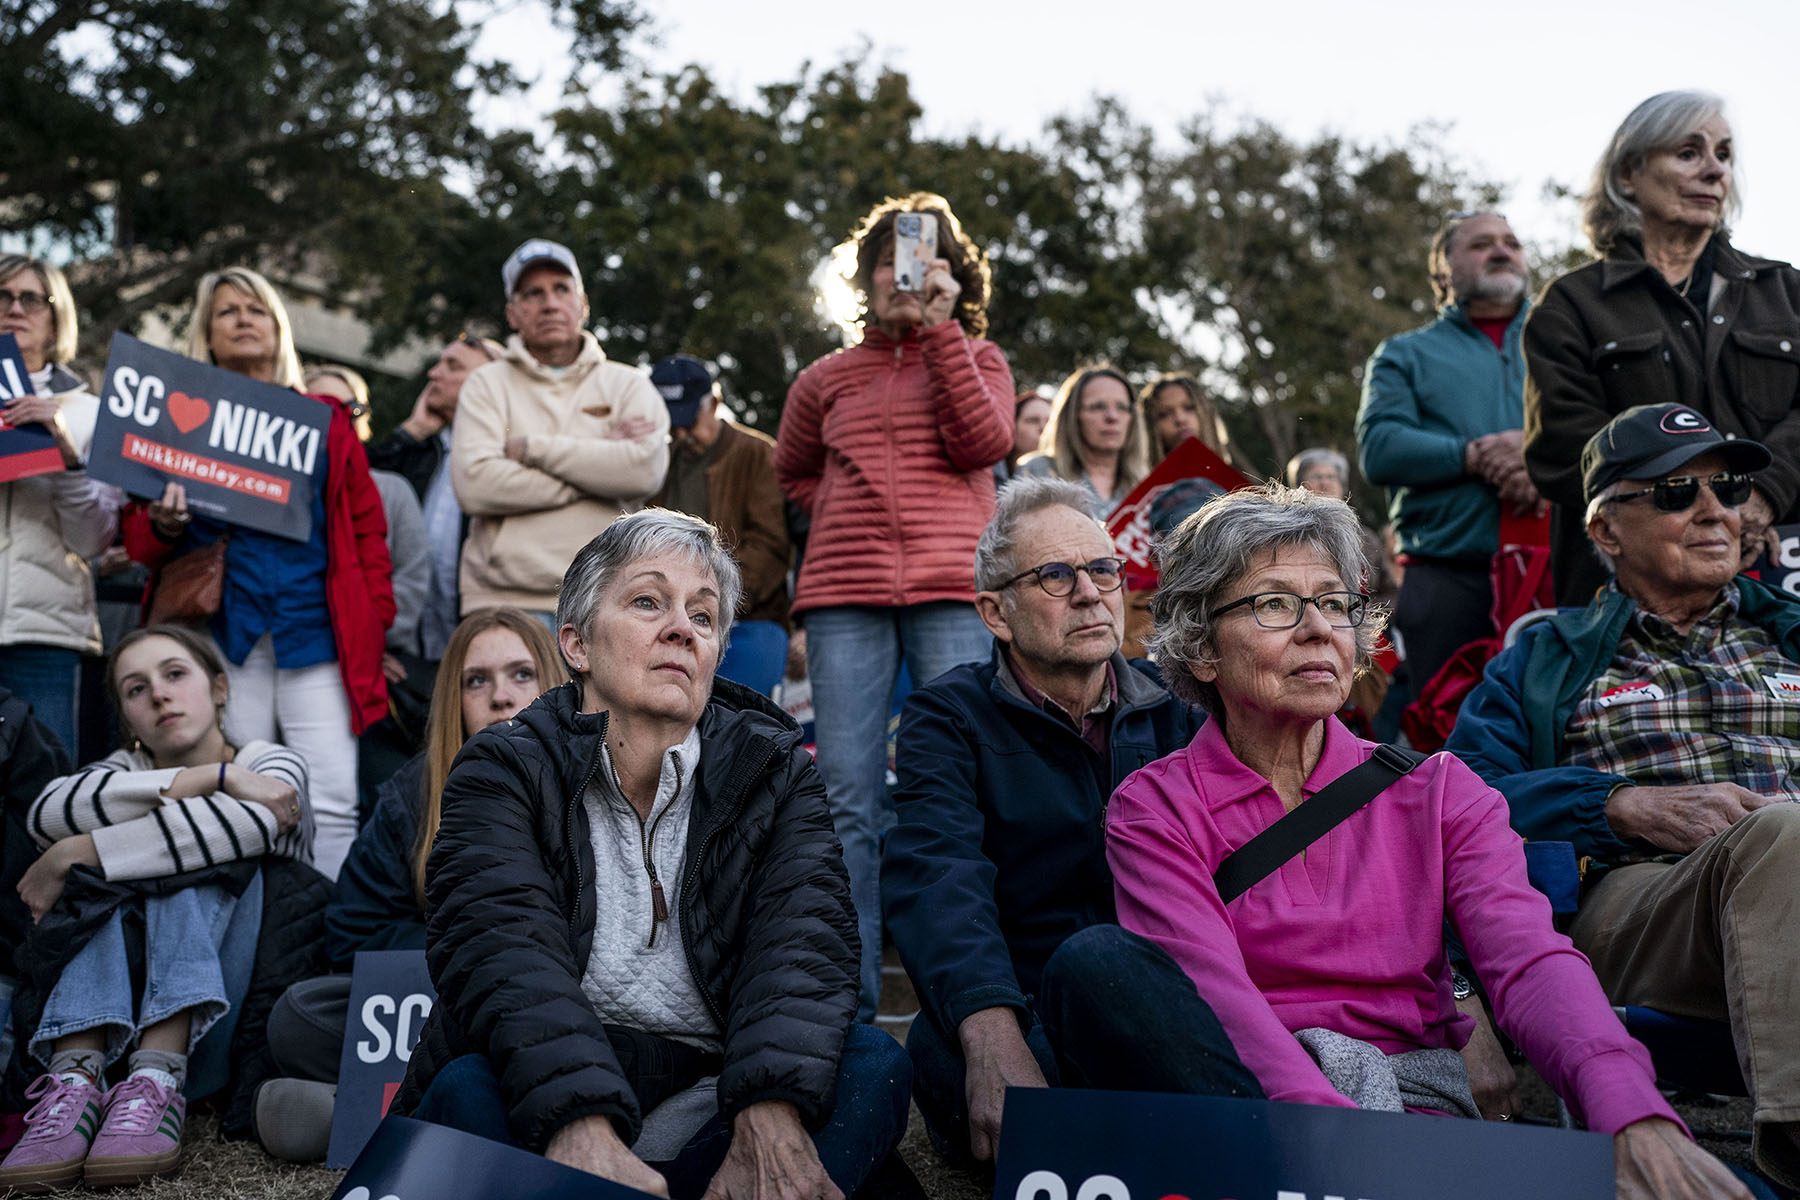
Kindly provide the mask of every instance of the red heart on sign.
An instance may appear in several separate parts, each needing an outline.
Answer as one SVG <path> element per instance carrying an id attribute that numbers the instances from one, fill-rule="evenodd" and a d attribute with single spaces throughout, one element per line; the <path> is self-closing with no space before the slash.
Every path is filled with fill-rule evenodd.
<path id="1" fill-rule="evenodd" d="M 208 420 L 212 405 L 204 399 L 189 396 L 181 392 L 173 392 L 168 399 L 168 407 L 171 418 L 179 431 L 184 434 L 190 433 Z"/>

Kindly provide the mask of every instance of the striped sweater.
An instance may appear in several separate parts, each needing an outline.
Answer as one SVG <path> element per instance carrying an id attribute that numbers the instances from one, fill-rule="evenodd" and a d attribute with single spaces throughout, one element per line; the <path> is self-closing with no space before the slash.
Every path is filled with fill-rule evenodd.
<path id="1" fill-rule="evenodd" d="M 74 774 L 53 780 L 38 797 L 28 814 L 28 830 L 41 849 L 75 834 L 91 833 L 104 877 L 116 881 L 165 877 L 221 863 L 270 854 L 310 862 L 313 830 L 305 763 L 296 752 L 268 742 L 251 741 L 239 749 L 235 763 L 293 786 L 302 812 L 293 830 L 281 835 L 275 814 L 259 803 L 239 800 L 223 792 L 173 800 L 162 794 L 182 768 L 157 769 L 146 754 L 122 749 Z"/>

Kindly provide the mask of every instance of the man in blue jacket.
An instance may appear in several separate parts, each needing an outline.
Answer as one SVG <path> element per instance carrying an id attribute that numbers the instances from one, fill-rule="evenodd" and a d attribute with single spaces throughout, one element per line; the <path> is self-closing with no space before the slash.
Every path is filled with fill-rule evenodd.
<path id="1" fill-rule="evenodd" d="M 1770 453 L 1756 442 L 1725 439 L 1691 408 L 1665 403 L 1627 410 L 1595 435 L 1582 454 L 1588 537 L 1615 578 L 1585 609 L 1567 608 L 1532 628 L 1489 665 L 1485 679 L 1468 697 L 1447 747 L 1508 798 L 1514 827 L 1528 839 L 1568 841 L 1589 864 L 1572 935 L 1614 1002 L 1729 1023 L 1753 1102 L 1757 1166 L 1788 1187 L 1800 1186 L 1800 944 L 1791 925 L 1800 890 L 1800 807 L 1783 801 L 1800 800 L 1800 601 L 1736 574 L 1741 506 Z"/>
<path id="2" fill-rule="evenodd" d="M 1104 857 L 1103 809 L 1124 776 L 1188 744 L 1203 717 L 1118 653 L 1123 630 L 1121 565 L 1078 484 L 1047 478 L 1023 478 L 1007 485 L 978 544 L 975 569 L 978 610 L 996 639 L 991 660 L 957 668 L 912 694 L 903 713 L 896 749 L 898 824 L 887 838 L 882 878 L 885 921 L 923 1005 L 908 1038 L 918 1104 L 941 1148 L 992 1158 L 1006 1086 L 1123 1086 L 1122 1077 L 1101 1078 L 1092 1063 L 1136 1069 L 1150 1056 L 1159 1074 L 1132 1073 L 1130 1083 L 1151 1089 L 1262 1095 L 1191 983 L 1164 951 L 1116 927 L 1112 878 Z M 1160 1027 L 1194 1031 L 1194 1038 L 1148 1055 L 1138 1052 L 1137 1032 Z"/>
<path id="3" fill-rule="evenodd" d="M 1522 446 L 1524 364 L 1520 347 L 1529 278 L 1522 247 L 1501 214 L 1482 212 L 1453 216 L 1434 239 L 1428 258 L 1432 282 L 1441 308 L 1434 323 L 1383 341 L 1369 361 L 1356 425 L 1361 466 L 1369 482 L 1389 488 L 1389 511 L 1405 572 L 1390 627 L 1397 631 L 1413 689 L 1421 689 L 1462 644 L 1492 636 L 1490 562 L 1498 547 L 1500 507 L 1523 513 L 1538 512 L 1542 503 L 1524 468 Z"/>

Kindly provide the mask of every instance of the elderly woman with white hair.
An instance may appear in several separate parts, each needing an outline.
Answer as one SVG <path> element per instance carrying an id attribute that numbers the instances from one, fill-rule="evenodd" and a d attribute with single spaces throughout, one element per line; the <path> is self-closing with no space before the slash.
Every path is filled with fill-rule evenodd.
<path id="1" fill-rule="evenodd" d="M 1774 464 L 1758 476 L 1755 493 L 1741 510 L 1744 565 L 1760 554 L 1771 522 L 1792 517 L 1800 484 L 1800 273 L 1787 263 L 1751 256 L 1732 247 L 1729 228 L 1742 206 L 1733 134 L 1720 98 L 1701 91 L 1674 91 L 1651 96 L 1626 116 L 1600 159 L 1582 203 L 1583 225 L 1597 260 L 1552 282 L 1528 319 L 1523 338 L 1526 357 L 1525 458 L 1532 480 L 1557 507 L 1551 540 L 1557 603 L 1583 606 L 1605 580 L 1585 537 L 1580 450 L 1609 419 L 1632 406 L 1674 402 L 1693 408 L 1727 434 L 1761 441 L 1774 452 Z"/>
<path id="2" fill-rule="evenodd" d="M 1163 545 L 1155 644 L 1170 687 L 1212 714 L 1190 746 L 1134 774 L 1116 791 L 1107 816 L 1108 859 L 1114 873 L 1120 924 L 1165 948 L 1212 1006 L 1239 1056 L 1274 1101 L 1478 1115 L 1458 1049 L 1470 1035 L 1471 1019 L 1457 1011 L 1445 943 L 1445 919 L 1454 925 L 1491 998 L 1497 1021 L 1590 1128 L 1614 1135 L 1619 1196 L 1747 1196 L 1725 1167 L 1695 1147 L 1657 1089 L 1647 1054 L 1623 1032 L 1585 959 L 1552 926 L 1548 902 L 1528 883 L 1521 839 L 1509 829 L 1505 799 L 1452 756 L 1405 757 L 1352 736 L 1335 717 L 1379 635 L 1385 616 L 1356 586 L 1365 571 L 1356 517 L 1341 501 L 1271 484 L 1219 497 L 1189 517 Z M 1234 853 L 1277 824 L 1286 843 L 1252 870 Z"/>
<path id="3" fill-rule="evenodd" d="M 579 552 L 561 583 L 559 645 L 576 678 L 467 741 L 442 791 L 440 832 L 426 868 L 427 960 L 440 998 L 413 1054 L 399 1104 L 422 1118 L 539 1152 L 553 1160 L 656 1195 L 827 1198 L 853 1193 L 900 1141 L 909 1105 L 910 1064 L 889 1035 L 852 1021 L 859 1000 L 857 918 L 823 783 L 793 721 L 763 697 L 715 675 L 742 589 L 738 568 L 709 523 L 653 508 L 621 518 Z"/>
<path id="4" fill-rule="evenodd" d="M 152 588 L 162 593 L 159 619 L 208 627 L 226 662 L 232 699 L 227 721 L 235 738 L 283 743 L 306 758 L 316 825 L 312 864 L 334 880 L 357 832 L 357 737 L 388 712 L 381 662 L 384 634 L 396 615 L 382 503 L 347 411 L 323 396 L 331 409 L 324 456 L 315 478 L 310 537 L 304 543 L 189 512 L 184 485 L 170 481 L 157 501 L 133 504 L 125 519 L 125 543 L 133 558 L 159 571 Z M 266 278 L 247 268 L 227 268 L 202 278 L 189 324 L 187 352 L 192 357 L 269 385 L 299 390 L 303 379 L 285 306 Z M 222 561 L 223 577 L 216 591 L 174 583 L 203 578 Z"/>

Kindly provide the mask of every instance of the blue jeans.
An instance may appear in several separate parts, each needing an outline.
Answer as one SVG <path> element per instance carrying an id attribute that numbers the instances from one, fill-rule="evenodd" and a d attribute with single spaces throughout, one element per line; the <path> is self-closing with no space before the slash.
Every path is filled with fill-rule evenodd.
<path id="1" fill-rule="evenodd" d="M 77 704 L 80 656 L 77 651 L 59 647 L 29 644 L 0 646 L 0 685 L 32 706 L 34 716 L 56 736 L 74 762 L 77 755 Z"/>
<path id="2" fill-rule="evenodd" d="M 844 606 L 815 609 L 804 614 L 815 721 L 817 756 L 851 883 L 861 942 L 861 990 L 858 1019 L 871 1021 L 879 1004 L 882 939 L 879 864 L 887 769 L 887 723 L 900 664 L 904 659 L 916 689 L 959 664 L 986 660 L 992 652 L 993 638 L 969 603 L 935 602 L 895 608 Z"/>
<path id="3" fill-rule="evenodd" d="M 840 1061 L 832 1110 L 827 1122 L 811 1135 L 822 1165 L 843 1194 L 851 1196 L 899 1144 L 908 1117 L 911 1070 L 904 1052 L 890 1036 L 863 1024 L 851 1027 Z M 489 1060 L 479 1053 L 456 1058 L 436 1074 L 413 1115 L 417 1118 L 510 1145 L 517 1145 L 510 1130 L 507 1104 Z M 729 1149 L 732 1127 L 716 1113 L 671 1161 L 650 1164 L 665 1176 L 673 1200 L 702 1196 Z"/>
<path id="4" fill-rule="evenodd" d="M 106 1061 L 110 1064 L 130 1050 L 144 1029 L 185 1010 L 192 1014 L 188 1051 L 192 1056 L 203 1038 L 248 991 L 260 930 L 263 881 L 258 873 L 240 898 L 215 885 L 197 886 L 166 896 L 144 898 L 144 988 L 140 1003 L 133 990 L 122 911 L 117 911 L 65 967 L 50 993 L 29 1048 L 34 1058 L 47 1063 L 59 1037 L 95 1028 L 104 1031 Z M 191 1068 L 189 1095 L 203 1094 Z"/>
<path id="5" fill-rule="evenodd" d="M 1264 1091 L 1241 1061 L 1213 1011 L 1175 961 L 1157 945 L 1116 925 L 1094 925 L 1071 936 L 1053 953 L 1044 970 L 1042 995 L 1026 1043 L 1051 1086 L 1174 1092 L 1262 1099 Z M 923 1013 L 914 1023 L 906 1045 L 914 1067 L 915 1095 L 929 1130 L 947 1153 L 967 1159 L 970 1153 L 963 1057 L 954 1031 L 940 1032 Z"/>

